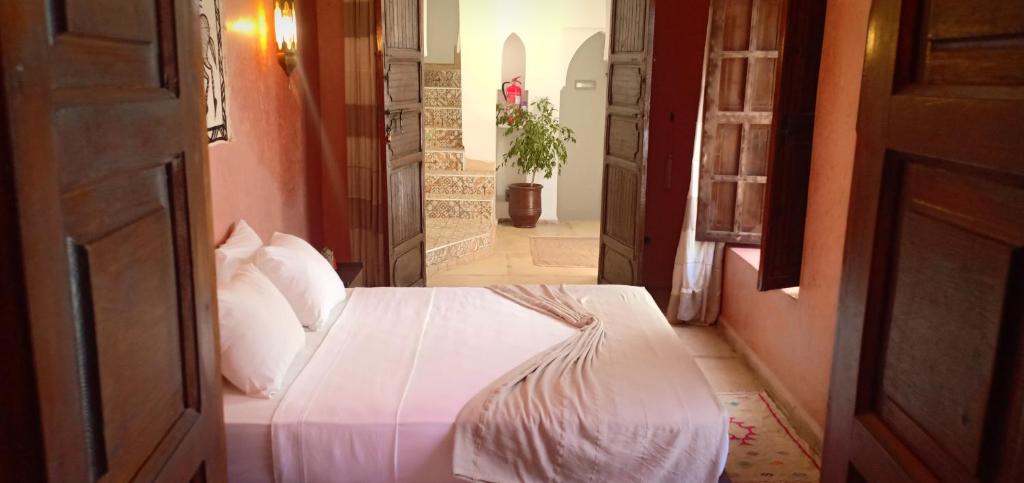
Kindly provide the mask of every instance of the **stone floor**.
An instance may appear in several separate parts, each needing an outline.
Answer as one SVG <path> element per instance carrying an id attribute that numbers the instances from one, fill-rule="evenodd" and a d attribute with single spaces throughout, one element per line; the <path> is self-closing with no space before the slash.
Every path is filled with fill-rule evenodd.
<path id="1" fill-rule="evenodd" d="M 516 283 L 531 284 L 595 284 L 597 279 L 597 268 L 576 268 L 542 267 L 534 265 L 530 252 L 530 236 L 553 235 L 588 237 L 599 237 L 599 221 L 594 221 L 568 221 L 556 223 L 539 223 L 536 228 L 528 229 L 516 228 L 505 222 L 500 223 L 497 227 L 496 239 L 492 250 L 489 255 L 445 269 L 427 276 L 427 286 L 484 286 L 494 284 L 512 284 Z"/>

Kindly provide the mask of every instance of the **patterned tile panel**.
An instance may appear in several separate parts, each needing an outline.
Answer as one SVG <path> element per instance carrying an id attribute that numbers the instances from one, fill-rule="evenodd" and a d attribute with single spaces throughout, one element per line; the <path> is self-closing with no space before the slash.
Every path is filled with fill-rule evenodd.
<path id="1" fill-rule="evenodd" d="M 424 106 L 429 107 L 461 107 L 461 89 L 453 88 L 437 89 L 429 88 L 425 90 Z"/>
<path id="2" fill-rule="evenodd" d="M 427 128 L 435 127 L 439 128 L 462 129 L 462 113 L 460 109 L 425 108 L 425 124 Z"/>
<path id="3" fill-rule="evenodd" d="M 461 87 L 461 76 L 459 70 L 447 69 L 440 70 L 428 68 L 425 72 L 425 87 Z"/>
<path id="4" fill-rule="evenodd" d="M 441 171 L 462 170 L 464 166 L 464 153 L 461 152 L 425 151 L 425 167 L 427 171 Z"/>
<path id="5" fill-rule="evenodd" d="M 426 218 L 486 219 L 491 221 L 495 216 L 493 200 L 455 199 L 426 199 Z"/>
<path id="6" fill-rule="evenodd" d="M 495 179 L 494 175 L 433 174 L 428 172 L 425 179 L 425 189 L 427 194 L 466 194 L 489 195 L 493 196 L 495 192 Z"/>
<path id="7" fill-rule="evenodd" d="M 461 129 L 439 129 L 429 128 L 425 130 L 426 144 L 426 149 L 463 149 L 462 138 L 462 133 Z"/>

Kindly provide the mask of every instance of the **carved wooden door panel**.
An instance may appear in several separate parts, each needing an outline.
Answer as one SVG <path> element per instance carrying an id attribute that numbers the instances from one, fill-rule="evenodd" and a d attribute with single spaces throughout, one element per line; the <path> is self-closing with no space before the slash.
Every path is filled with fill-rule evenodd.
<path id="1" fill-rule="evenodd" d="M 384 78 L 385 137 L 386 177 L 388 201 L 388 236 L 390 281 L 392 286 L 421 286 L 425 284 L 425 232 L 423 154 L 423 144 L 422 33 L 422 4 L 420 0 L 383 0 Z"/>
<path id="2" fill-rule="evenodd" d="M 608 101 L 604 154 L 600 251 L 598 278 L 599 283 L 637 285 L 641 283 L 641 268 L 643 247 L 644 195 L 648 146 L 648 132 L 653 34 L 654 4 L 648 0 L 613 0 L 612 8 Z"/>
<path id="3" fill-rule="evenodd" d="M 25 302 L 30 330 L 46 478 L 50 481 L 221 481 L 225 478 L 223 428 L 216 330 L 205 137 L 196 10 L 193 0 L 107 1 L 65 0 L 44 2 L 4 2 L 0 9 L 5 97 L 11 140 L 11 157 L 24 271 Z"/>
<path id="4" fill-rule="evenodd" d="M 1024 59 L 1024 2 L 995 0 L 945 1 L 876 0 L 872 6 L 858 124 L 858 135 L 825 446 L 823 481 L 1024 481 Z"/>

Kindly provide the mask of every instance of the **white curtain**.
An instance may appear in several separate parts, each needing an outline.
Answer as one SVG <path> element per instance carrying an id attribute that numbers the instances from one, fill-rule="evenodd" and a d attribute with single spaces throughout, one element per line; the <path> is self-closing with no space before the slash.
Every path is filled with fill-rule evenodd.
<path id="1" fill-rule="evenodd" d="M 723 243 L 703 242 L 695 240 L 698 183 L 699 177 L 695 171 L 691 179 L 690 193 L 687 197 L 685 219 L 676 256 L 673 278 L 673 288 L 668 309 L 670 320 L 697 325 L 711 325 L 717 321 L 721 302 Z M 695 161 L 694 166 L 699 170 L 699 164 Z"/>
<path id="2" fill-rule="evenodd" d="M 695 239 L 699 189 L 704 91 L 703 87 L 705 79 L 702 88 L 691 168 L 691 180 L 685 208 L 684 222 L 677 251 L 673 276 L 673 289 L 668 308 L 669 319 L 678 323 L 687 323 L 697 325 L 711 325 L 717 321 L 721 305 L 722 265 L 725 244 L 713 242 L 702 242 Z M 707 55 L 702 69 L 706 77 Z"/>

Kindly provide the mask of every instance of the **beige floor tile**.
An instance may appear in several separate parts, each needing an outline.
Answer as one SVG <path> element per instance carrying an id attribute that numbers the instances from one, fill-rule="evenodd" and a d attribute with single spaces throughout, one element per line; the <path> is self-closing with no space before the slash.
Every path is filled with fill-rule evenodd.
<path id="1" fill-rule="evenodd" d="M 500 281 L 508 277 L 507 276 L 485 275 L 459 275 L 442 273 L 427 276 L 427 285 L 431 287 L 481 287 L 503 283 Z"/>
<path id="2" fill-rule="evenodd" d="M 764 386 L 750 368 L 738 357 L 696 357 L 695 360 L 708 379 L 713 389 L 717 392 L 752 392 L 764 390 Z"/>
<path id="3" fill-rule="evenodd" d="M 480 259 L 458 264 L 439 273 L 450 275 L 507 275 L 509 271 L 508 253 L 497 252 Z"/>
<path id="4" fill-rule="evenodd" d="M 562 275 L 509 275 L 503 283 L 512 284 L 524 284 L 531 285 L 548 284 L 555 285 L 559 284 L 574 285 L 588 285 L 596 284 L 596 275 L 590 276 L 586 275 L 582 276 L 576 275 L 572 276 Z"/>
<path id="5" fill-rule="evenodd" d="M 683 326 L 673 326 L 677 335 L 682 341 L 692 355 L 700 357 L 736 357 L 737 354 L 728 343 L 717 328 L 713 327 Z"/>
<path id="6" fill-rule="evenodd" d="M 587 236 L 598 237 L 600 233 L 600 222 L 597 220 L 582 220 L 580 221 L 569 221 L 567 222 L 571 228 L 573 233 L 578 236 Z"/>
<path id="7" fill-rule="evenodd" d="M 575 267 L 551 267 L 535 265 L 532 256 L 529 254 L 512 253 L 507 255 L 508 259 L 508 273 L 512 275 L 526 275 L 575 276 L 591 276 L 596 277 L 597 273 L 597 268 Z"/>

